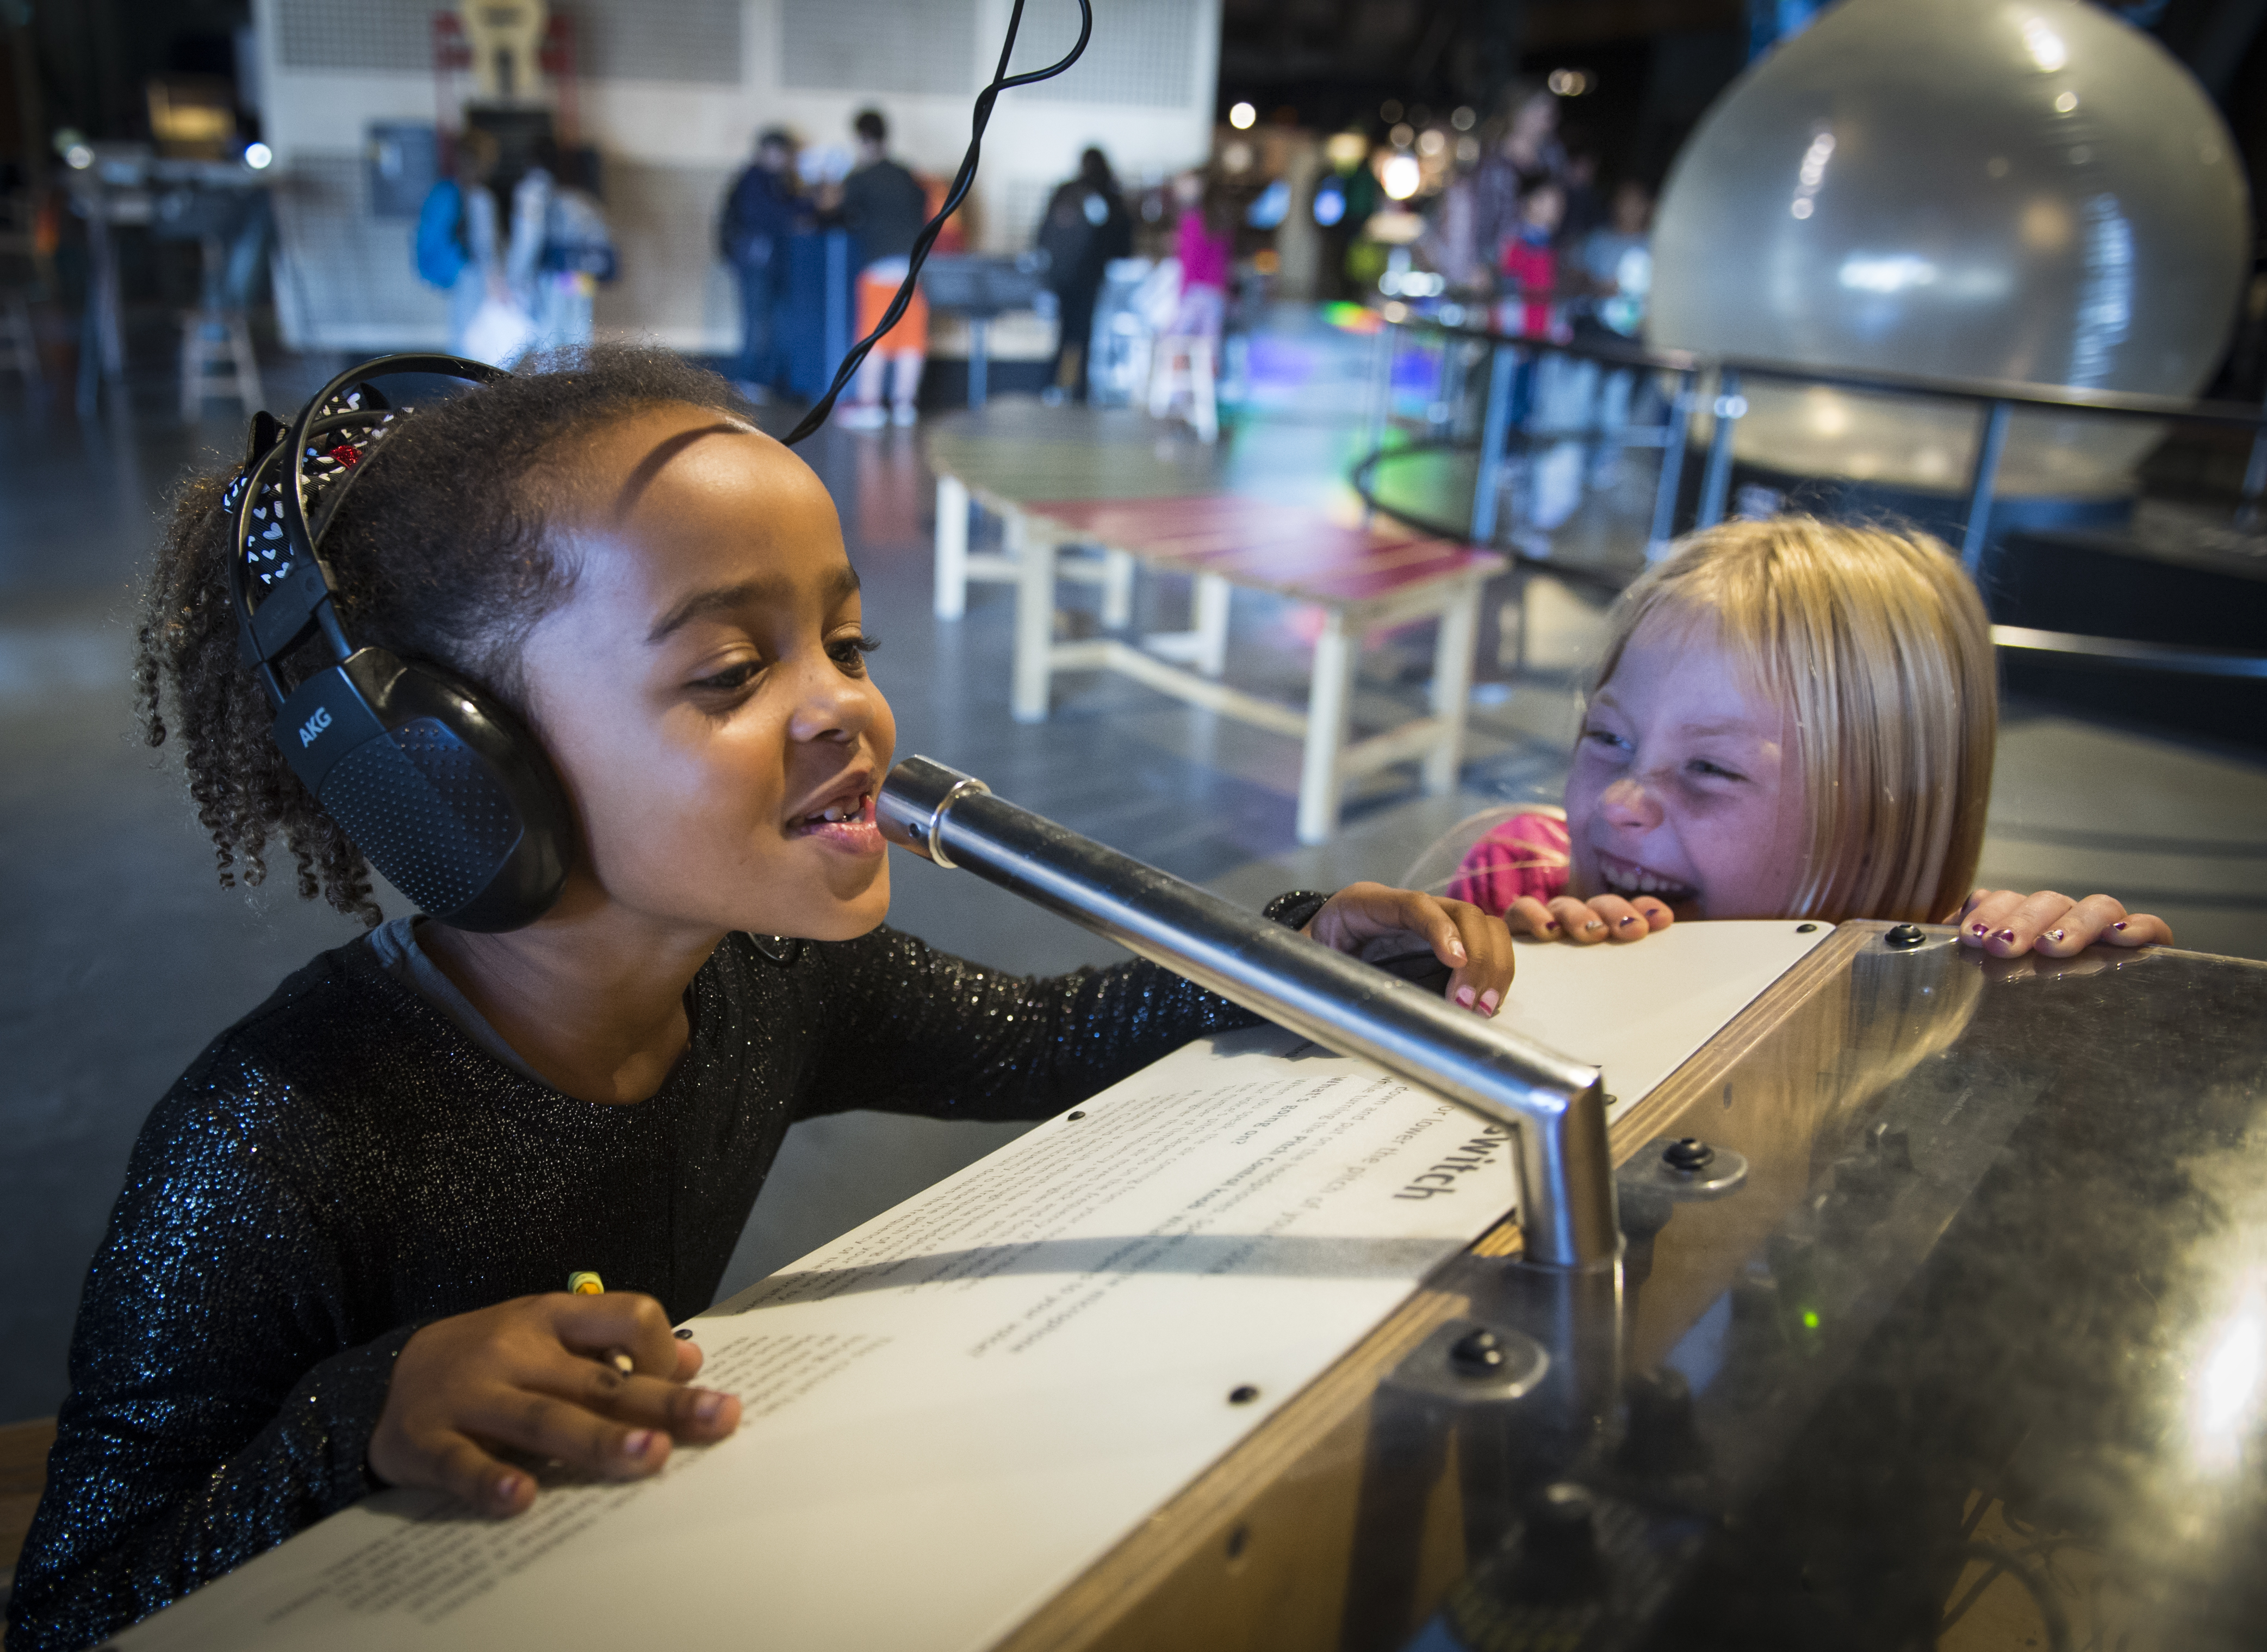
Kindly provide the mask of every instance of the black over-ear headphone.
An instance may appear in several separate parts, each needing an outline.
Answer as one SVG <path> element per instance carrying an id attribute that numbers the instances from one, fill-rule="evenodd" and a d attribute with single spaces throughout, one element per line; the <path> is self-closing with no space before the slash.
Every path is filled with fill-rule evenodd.
<path id="1" fill-rule="evenodd" d="M 335 585 L 320 554 L 323 536 L 365 457 L 410 409 L 393 410 L 371 380 L 397 375 L 436 375 L 486 385 L 509 375 L 485 363 L 443 355 L 392 355 L 339 374 L 308 402 L 288 430 L 264 411 L 254 417 L 245 468 L 223 500 L 236 525 L 228 588 L 239 623 L 239 653 L 278 710 L 272 733 L 297 776 L 374 867 L 424 912 L 459 929 L 498 932 L 533 922 L 557 899 L 573 855 L 573 818 L 557 775 L 531 731 L 489 696 L 436 665 L 351 642 L 334 607 Z M 332 660 L 286 693 L 276 663 L 317 634 Z"/>

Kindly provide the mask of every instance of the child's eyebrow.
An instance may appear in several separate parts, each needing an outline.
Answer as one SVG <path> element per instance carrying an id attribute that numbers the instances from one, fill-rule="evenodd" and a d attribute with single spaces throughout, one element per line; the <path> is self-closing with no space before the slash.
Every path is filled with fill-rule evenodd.
<path id="1" fill-rule="evenodd" d="M 727 586 L 715 587 L 689 595 L 672 606 L 651 628 L 646 640 L 649 646 L 658 643 L 687 623 L 708 615 L 765 604 L 784 604 L 791 599 L 794 591 L 789 582 L 773 576 L 758 576 Z M 828 604 L 838 602 L 860 591 L 862 582 L 855 569 L 846 564 L 835 574 L 824 594 Z"/>

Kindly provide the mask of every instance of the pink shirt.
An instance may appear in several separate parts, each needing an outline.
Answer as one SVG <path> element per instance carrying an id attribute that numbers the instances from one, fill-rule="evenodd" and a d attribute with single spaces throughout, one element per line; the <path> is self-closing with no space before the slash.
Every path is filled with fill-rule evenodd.
<path id="1" fill-rule="evenodd" d="M 1193 208 L 1183 214 L 1178 228 L 1177 255 L 1181 265 L 1183 290 L 1200 285 L 1227 290 L 1232 248 L 1228 238 L 1214 239 L 1207 232 L 1201 210 Z"/>
<path id="2" fill-rule="evenodd" d="M 1517 815 L 1486 833 L 1465 855 L 1447 891 L 1449 898 L 1468 901 L 1500 916 L 1523 895 L 1546 901 L 1566 892 L 1571 875 L 1570 833 L 1563 817 L 1540 811 Z"/>

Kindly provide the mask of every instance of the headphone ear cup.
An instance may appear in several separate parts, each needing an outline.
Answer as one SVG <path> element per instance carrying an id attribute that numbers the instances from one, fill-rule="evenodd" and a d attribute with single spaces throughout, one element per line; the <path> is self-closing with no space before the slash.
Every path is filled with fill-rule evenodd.
<path id="1" fill-rule="evenodd" d="M 515 929 L 535 921 L 554 903 L 573 859 L 574 821 L 563 787 L 532 732 L 484 693 L 431 665 L 369 647 L 302 684 L 288 699 L 275 726 L 276 737 L 303 782 L 374 867 L 421 910 L 457 928 L 484 931 Z"/>

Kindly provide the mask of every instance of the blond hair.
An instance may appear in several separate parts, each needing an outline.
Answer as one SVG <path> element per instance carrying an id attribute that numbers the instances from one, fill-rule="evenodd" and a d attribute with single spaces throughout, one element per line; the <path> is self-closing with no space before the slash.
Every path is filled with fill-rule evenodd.
<path id="1" fill-rule="evenodd" d="M 1975 588 L 1949 551 L 1933 538 L 1788 517 L 1721 524 L 1688 537 L 1625 591 L 1614 610 L 1593 694 L 1610 678 L 1632 635 L 1653 618 L 1712 622 L 1720 644 L 1751 665 L 1754 687 L 1792 715 L 1808 818 L 1807 851 L 1789 916 L 1932 921 L 1958 908 L 1970 887 L 1980 854 L 1996 739 L 1997 682 L 1988 620 Z"/>

